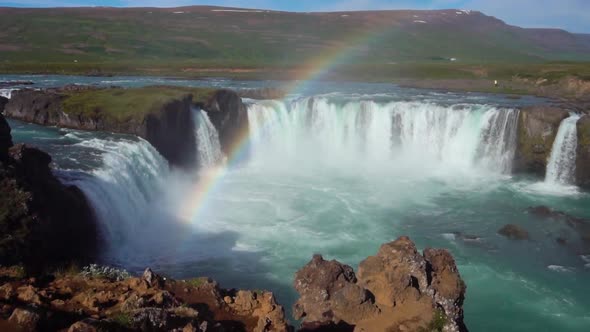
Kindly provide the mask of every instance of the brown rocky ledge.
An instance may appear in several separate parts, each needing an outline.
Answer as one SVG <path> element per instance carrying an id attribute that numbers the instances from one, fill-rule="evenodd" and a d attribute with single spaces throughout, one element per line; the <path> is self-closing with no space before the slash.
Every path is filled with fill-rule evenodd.
<path id="1" fill-rule="evenodd" d="M 285 332 L 291 329 L 287 324 L 282 306 L 277 304 L 272 293 L 261 291 L 241 291 L 221 289 L 217 283 L 207 278 L 202 278 L 178 281 L 164 278 L 147 269 L 141 278 L 123 278 L 107 268 L 93 267 L 94 273 L 66 273 L 45 278 L 24 278 L 18 268 L 0 268 L 0 331 L 157 331 L 252 331 L 259 332 L 268 331 Z"/>
<path id="2" fill-rule="evenodd" d="M 296 319 L 303 319 L 302 331 L 365 331 L 369 332 L 388 331 L 465 331 L 462 308 L 466 287 L 460 276 L 453 258 L 447 250 L 439 249 L 426 249 L 423 254 L 419 254 L 414 244 L 408 237 L 401 237 L 395 241 L 382 245 L 377 254 L 368 258 L 361 262 L 356 275 L 351 267 L 335 261 L 326 261 L 319 255 L 315 255 L 307 265 L 297 272 L 294 285 L 300 296 L 294 307 L 294 315 Z"/>

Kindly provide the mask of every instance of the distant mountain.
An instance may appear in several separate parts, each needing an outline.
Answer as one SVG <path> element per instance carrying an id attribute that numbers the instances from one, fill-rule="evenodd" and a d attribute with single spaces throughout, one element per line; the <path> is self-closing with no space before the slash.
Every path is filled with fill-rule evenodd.
<path id="1" fill-rule="evenodd" d="M 508 25 L 496 18 L 474 11 L 448 10 L 424 11 L 413 10 L 318 13 L 298 13 L 201 6 L 173 8 L 50 8 L 46 9 L 0 8 L 0 62 L 112 62 L 116 61 L 159 62 L 189 61 L 225 65 L 285 65 L 306 63 L 316 58 L 341 56 L 338 60 L 372 64 L 399 62 L 440 61 L 459 61 L 467 63 L 498 62 L 590 61 L 590 35 L 576 34 L 556 29 L 526 29 Z"/>

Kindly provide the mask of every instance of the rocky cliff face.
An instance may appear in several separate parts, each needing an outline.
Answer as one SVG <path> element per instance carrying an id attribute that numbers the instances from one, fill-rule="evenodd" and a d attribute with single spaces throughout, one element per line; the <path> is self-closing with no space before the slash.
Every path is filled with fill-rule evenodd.
<path id="1" fill-rule="evenodd" d="M 440 249 L 426 249 L 423 254 L 419 254 L 414 244 L 408 237 L 401 237 L 395 241 L 382 245 L 377 254 L 361 262 L 356 275 L 351 267 L 335 261 L 326 261 L 318 254 L 304 267 L 297 272 L 294 285 L 300 296 L 293 309 L 295 318 L 303 320 L 302 331 L 421 331 L 464 331 L 462 303 L 465 295 L 466 287 L 459 274 L 453 258 L 448 251 Z"/>
<path id="2" fill-rule="evenodd" d="M 174 166 L 188 167 L 193 166 L 196 160 L 196 143 L 193 128 L 191 110 L 192 96 L 188 94 L 181 98 L 171 100 L 163 105 L 161 109 L 140 119 L 132 117 L 121 121 L 106 117 L 98 108 L 91 116 L 84 113 L 72 114 L 64 112 L 63 102 L 66 97 L 62 90 L 48 90 L 40 91 L 27 89 L 14 92 L 5 108 L 4 113 L 7 117 L 38 124 L 93 131 L 106 131 L 136 135 L 147 140 Z"/>
<path id="3" fill-rule="evenodd" d="M 563 109 L 554 107 L 540 105 L 523 108 L 520 112 L 518 122 L 518 138 L 514 162 L 514 172 L 519 173 L 528 173 L 537 175 L 541 177 L 545 177 L 547 163 L 551 152 L 552 146 L 558 131 L 561 121 L 568 117 L 568 111 Z"/>
<path id="4" fill-rule="evenodd" d="M 247 109 L 240 97 L 236 92 L 229 90 L 220 90 L 213 94 L 204 105 L 200 105 L 207 113 L 212 123 L 218 131 L 221 147 L 225 155 L 230 155 L 235 144 L 239 143 L 242 139 L 248 135 L 249 127 Z"/>
<path id="5" fill-rule="evenodd" d="M 82 192 L 76 187 L 63 185 L 52 173 L 50 167 L 51 157 L 42 151 L 20 144 L 13 146 L 10 134 L 10 129 L 3 116 L 0 117 L 0 264 L 22 263 L 31 269 L 41 269 L 46 266 L 76 260 L 84 260 L 94 255 L 99 240 L 94 215 Z"/>
<path id="6" fill-rule="evenodd" d="M 0 112 L 1 114 L 4 110 L 6 104 L 8 103 L 9 99 L 5 97 L 1 96 L 0 97 Z"/>
<path id="7" fill-rule="evenodd" d="M 169 161 L 171 165 L 182 166 L 194 166 L 197 161 L 196 148 L 197 144 L 191 110 L 192 104 L 192 97 L 190 95 L 178 100 L 172 100 L 164 105 L 159 112 L 148 114 L 139 128 L 137 135 L 144 138 L 149 142 Z"/>
<path id="8" fill-rule="evenodd" d="M 585 115 L 577 122 L 577 139 L 578 143 L 577 147 L 576 166 L 576 184 L 585 189 L 590 189 L 590 115 Z"/>

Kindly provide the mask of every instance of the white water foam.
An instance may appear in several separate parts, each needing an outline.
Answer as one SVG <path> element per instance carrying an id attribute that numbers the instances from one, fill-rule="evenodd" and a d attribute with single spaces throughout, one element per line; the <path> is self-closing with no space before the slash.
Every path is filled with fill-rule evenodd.
<path id="1" fill-rule="evenodd" d="M 387 167 L 398 167 L 401 162 L 447 170 L 472 170 L 477 168 L 503 175 L 510 172 L 515 149 L 518 110 L 503 109 L 482 105 L 466 105 L 444 106 L 420 102 L 401 102 L 379 103 L 361 100 L 339 103 L 324 97 L 298 99 L 290 102 L 272 101 L 261 101 L 250 104 L 248 113 L 251 131 L 254 161 L 267 163 L 280 160 L 283 165 L 288 161 L 297 162 L 302 166 L 314 163 L 338 167 L 355 165 L 360 167 L 383 165 L 394 160 L 395 164 Z"/>
<path id="2" fill-rule="evenodd" d="M 6 98 L 10 99 L 13 91 L 18 90 L 16 89 L 0 89 L 0 96 Z"/>
<path id="3" fill-rule="evenodd" d="M 192 111 L 195 130 L 195 136 L 197 144 L 199 163 L 200 167 L 210 167 L 215 165 L 222 161 L 223 157 L 221 150 L 219 138 L 218 134 L 205 111 L 197 109 Z"/>
<path id="4" fill-rule="evenodd" d="M 93 171 L 90 175 L 79 178 L 71 182 L 82 190 L 90 201 L 101 224 L 103 232 L 111 245 L 127 241 L 129 236 L 135 234 L 141 227 L 152 209 L 153 199 L 162 193 L 169 172 L 167 163 L 149 143 L 145 141 L 91 139 L 77 144 L 103 151 L 103 166 Z"/>
<path id="5" fill-rule="evenodd" d="M 548 162 L 545 182 L 552 184 L 567 185 L 571 185 L 574 181 L 576 155 L 577 141 L 577 130 L 576 125 L 581 116 L 577 114 L 573 114 L 561 122 L 559 129 L 552 147 L 551 155 Z"/>

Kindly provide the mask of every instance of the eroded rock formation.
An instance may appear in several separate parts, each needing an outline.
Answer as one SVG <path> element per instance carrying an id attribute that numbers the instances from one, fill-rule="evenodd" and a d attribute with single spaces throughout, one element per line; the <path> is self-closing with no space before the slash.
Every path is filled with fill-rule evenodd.
<path id="1" fill-rule="evenodd" d="M 225 90 L 220 90 L 213 94 L 205 104 L 201 106 L 207 113 L 212 123 L 218 131 L 222 151 L 227 155 L 230 155 L 235 144 L 240 142 L 245 137 L 247 137 L 249 128 L 247 109 L 240 97 L 235 91 Z"/>
<path id="2" fill-rule="evenodd" d="M 303 319 L 302 327 L 304 331 L 348 330 L 353 331 L 411 331 L 428 330 L 461 331 L 466 330 L 463 320 L 463 312 L 462 308 L 466 287 L 460 276 L 453 258 L 448 251 L 441 249 L 426 249 L 422 255 L 417 250 L 413 242 L 408 237 L 401 237 L 395 241 L 382 245 L 377 254 L 369 257 L 360 263 L 357 276 L 351 267 L 335 261 L 326 261 L 318 254 L 304 267 L 297 272 L 294 285 L 300 296 L 293 308 L 295 319 Z"/>
<path id="3" fill-rule="evenodd" d="M 238 291 L 221 289 L 217 283 L 206 278 L 177 281 L 161 277 L 148 269 L 141 278 L 119 278 L 98 274 L 81 274 L 74 272 L 58 274 L 42 279 L 28 279 L 21 276 L 19 270 L 0 268 L 0 323 L 0 327 L 24 329 L 28 331 L 55 331 L 60 330 L 79 331 L 227 331 L 280 332 L 292 331 L 291 327 L 287 324 L 282 306 L 277 304 L 272 293 L 261 291 Z"/>
<path id="4" fill-rule="evenodd" d="M 517 133 L 518 137 L 513 167 L 515 172 L 520 173 L 529 173 L 544 177 L 548 160 L 551 153 L 552 146 L 558 131 L 561 121 L 568 117 L 569 114 L 567 110 L 560 108 L 542 105 L 538 105 L 524 108 L 520 111 L 518 122 L 518 129 Z"/>

